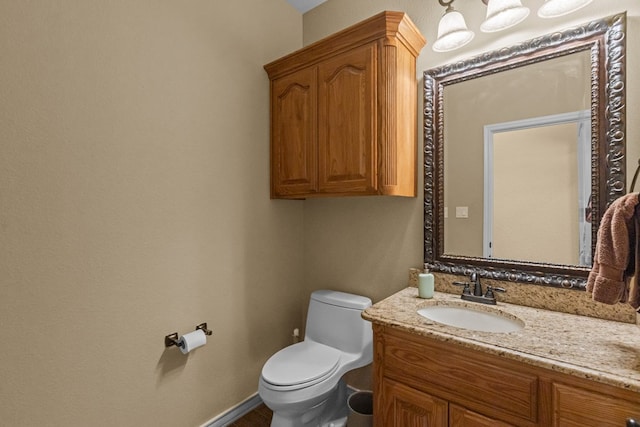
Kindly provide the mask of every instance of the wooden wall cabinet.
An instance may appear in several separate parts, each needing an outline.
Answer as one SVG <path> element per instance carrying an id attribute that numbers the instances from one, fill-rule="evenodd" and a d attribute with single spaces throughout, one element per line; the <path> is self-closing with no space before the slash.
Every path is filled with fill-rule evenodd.
<path id="1" fill-rule="evenodd" d="M 640 419 L 640 394 L 628 390 L 546 369 L 468 348 L 456 343 L 440 341 L 379 324 L 374 324 L 374 427 L 484 427 L 506 427 L 510 426 L 537 427 L 567 427 L 571 426 L 624 427 L 628 418 Z"/>
<path id="2" fill-rule="evenodd" d="M 264 66 L 270 78 L 271 150 L 271 197 L 301 199 L 309 197 L 367 195 L 390 195 L 415 197 L 416 193 L 417 133 L 417 99 L 416 58 L 425 43 L 425 39 L 406 15 L 400 12 L 384 12 Z"/>

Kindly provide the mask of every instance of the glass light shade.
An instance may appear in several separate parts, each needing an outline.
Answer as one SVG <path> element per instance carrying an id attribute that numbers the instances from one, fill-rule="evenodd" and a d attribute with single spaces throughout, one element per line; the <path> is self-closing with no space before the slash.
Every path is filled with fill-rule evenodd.
<path id="1" fill-rule="evenodd" d="M 544 18 L 552 18 L 562 16 L 578 10 L 592 2 L 592 0 L 546 0 L 544 4 L 538 9 L 538 16 Z"/>
<path id="2" fill-rule="evenodd" d="M 470 42 L 475 36 L 474 32 L 467 28 L 463 15 L 455 10 L 452 10 L 445 13 L 445 14 L 441 19 L 438 26 L 438 36 L 432 47 L 435 52 L 444 52 L 454 50 L 463 46 Z"/>
<path id="3" fill-rule="evenodd" d="M 503 30 L 511 27 L 521 22 L 529 15 L 530 11 L 528 8 L 523 6 L 520 0 L 489 0 L 487 8 L 487 13 L 485 21 L 481 25 L 480 29 L 484 32 L 494 32 Z"/>

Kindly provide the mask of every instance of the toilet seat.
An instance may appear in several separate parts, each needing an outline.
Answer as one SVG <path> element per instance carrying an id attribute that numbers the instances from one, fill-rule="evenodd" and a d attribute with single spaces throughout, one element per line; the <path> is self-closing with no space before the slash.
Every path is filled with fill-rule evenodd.
<path id="1" fill-rule="evenodd" d="M 268 388 L 284 391 L 298 389 L 311 386 L 323 381 L 330 376 L 338 369 L 341 352 L 334 348 L 307 340 L 280 350 L 267 361 L 262 370 L 262 378 Z"/>

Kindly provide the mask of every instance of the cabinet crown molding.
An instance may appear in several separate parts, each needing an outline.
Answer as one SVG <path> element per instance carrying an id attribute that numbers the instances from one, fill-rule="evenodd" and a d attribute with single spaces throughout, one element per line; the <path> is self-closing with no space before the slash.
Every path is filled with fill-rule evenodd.
<path id="1" fill-rule="evenodd" d="M 327 58 L 361 45 L 384 38 L 386 44 L 402 43 L 416 58 L 426 43 L 426 40 L 405 12 L 385 11 L 322 39 L 263 66 L 271 80 L 315 63 L 320 62 Z"/>

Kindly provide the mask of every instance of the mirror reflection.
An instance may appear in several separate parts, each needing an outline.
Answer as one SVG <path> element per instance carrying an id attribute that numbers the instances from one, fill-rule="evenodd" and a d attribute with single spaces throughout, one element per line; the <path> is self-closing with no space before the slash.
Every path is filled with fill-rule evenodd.
<path id="1" fill-rule="evenodd" d="M 444 115 L 444 253 L 486 258 L 519 259 L 546 263 L 590 265 L 591 231 L 584 214 L 591 191 L 590 172 L 590 147 L 591 61 L 589 50 L 446 86 L 443 91 Z M 561 243 L 550 250 L 548 241 L 562 235 Z"/>
<path id="2" fill-rule="evenodd" d="M 485 184 L 484 211 L 486 215 L 483 232 L 483 257 L 510 259 L 525 259 L 535 262 L 591 266 L 591 235 L 590 210 L 587 211 L 591 191 L 590 174 L 590 145 L 589 116 L 581 120 L 579 111 L 577 120 L 497 133 L 487 145 L 489 149 L 485 161 Z"/>

